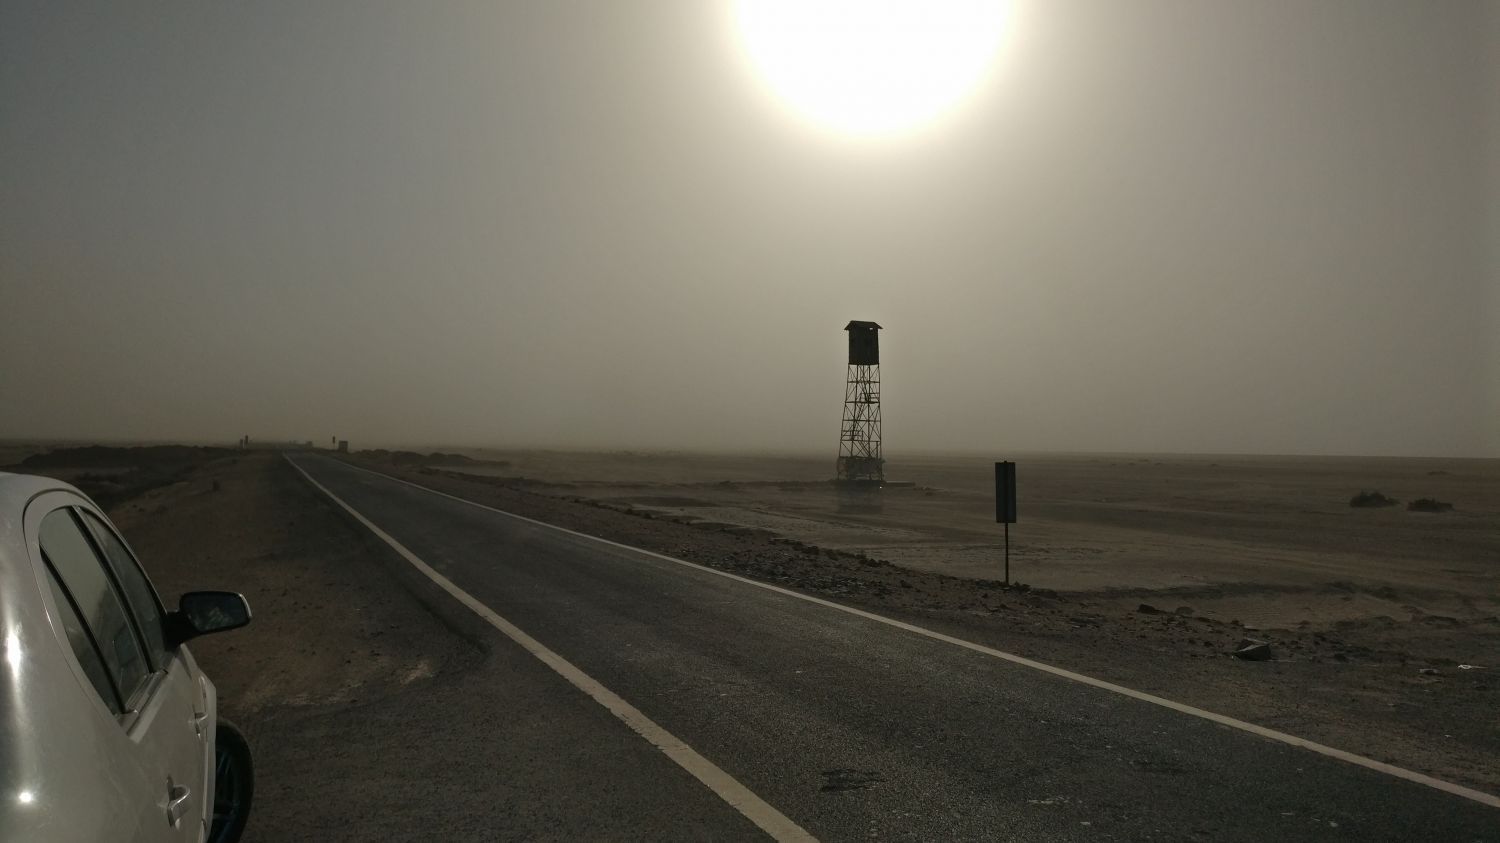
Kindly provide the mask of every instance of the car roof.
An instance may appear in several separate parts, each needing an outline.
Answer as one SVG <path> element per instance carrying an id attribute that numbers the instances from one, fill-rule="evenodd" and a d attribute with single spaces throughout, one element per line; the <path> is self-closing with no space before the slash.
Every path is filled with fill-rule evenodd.
<path id="1" fill-rule="evenodd" d="M 74 493 L 86 498 L 77 488 L 63 481 L 43 476 L 0 472 L 0 516 L 18 519 L 27 502 L 42 492 L 61 490 Z"/>
<path id="2" fill-rule="evenodd" d="M 45 492 L 64 491 L 88 500 L 79 490 L 64 481 L 41 476 L 0 472 L 0 581 L 4 581 L 18 565 L 24 565 L 26 556 L 23 527 L 26 508 L 30 501 Z M 10 617 L 15 606 L 6 606 L 4 601 L 0 601 L 0 618 Z"/>

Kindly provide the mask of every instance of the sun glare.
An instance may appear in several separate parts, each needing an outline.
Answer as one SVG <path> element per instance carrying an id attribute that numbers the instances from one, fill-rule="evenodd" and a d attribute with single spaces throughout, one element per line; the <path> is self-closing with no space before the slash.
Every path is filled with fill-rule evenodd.
<path id="1" fill-rule="evenodd" d="M 880 136 L 912 131 L 951 111 L 980 85 L 995 60 L 1005 33 L 1009 4 L 1003 0 L 737 0 L 737 29 L 743 48 L 765 83 L 796 113 L 820 125 L 849 135 Z"/>

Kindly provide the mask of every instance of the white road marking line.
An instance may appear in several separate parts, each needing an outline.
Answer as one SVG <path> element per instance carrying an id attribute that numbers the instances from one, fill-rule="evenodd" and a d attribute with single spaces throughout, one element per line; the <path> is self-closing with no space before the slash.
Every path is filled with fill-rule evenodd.
<path id="1" fill-rule="evenodd" d="M 685 743 L 651 720 L 639 710 L 600 683 L 505 619 L 431 567 L 395 539 L 309 475 L 306 470 L 287 458 L 309 483 L 329 497 L 412 565 L 452 596 L 597 702 L 775 840 L 816 843 L 816 838 Z"/>
<path id="2" fill-rule="evenodd" d="M 719 576 L 823 606 L 1079 683 L 1145 702 L 1319 754 L 1432 788 L 1491 807 L 1500 808 L 1500 797 L 1316 742 L 1105 681 L 870 612 L 717 569 L 532 519 L 363 467 L 340 461 L 342 465 L 511 518 Z"/>

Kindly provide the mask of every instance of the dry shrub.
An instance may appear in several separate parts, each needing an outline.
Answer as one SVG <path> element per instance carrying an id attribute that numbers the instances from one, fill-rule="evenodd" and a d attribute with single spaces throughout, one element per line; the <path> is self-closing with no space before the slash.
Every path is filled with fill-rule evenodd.
<path id="1" fill-rule="evenodd" d="M 1454 507 L 1451 503 L 1440 501 L 1433 498 L 1420 498 L 1409 503 L 1407 507 L 1408 511 L 1437 513 L 1453 511 Z"/>
<path id="2" fill-rule="evenodd" d="M 1400 502 L 1377 491 L 1361 491 L 1350 499 L 1349 506 L 1357 508 L 1387 507 L 1396 505 Z"/>

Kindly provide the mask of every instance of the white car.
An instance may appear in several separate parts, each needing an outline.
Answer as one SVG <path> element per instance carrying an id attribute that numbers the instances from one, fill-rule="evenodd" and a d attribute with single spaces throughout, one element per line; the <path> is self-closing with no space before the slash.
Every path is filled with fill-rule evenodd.
<path id="1" fill-rule="evenodd" d="M 75 487 L 49 478 L 0 473 L 0 633 L 5 659 L 0 666 L 0 841 L 105 841 L 234 841 L 244 828 L 254 787 L 249 747 L 235 727 L 216 718 L 216 691 L 183 644 L 198 635 L 241 627 L 251 619 L 244 597 L 230 592 L 194 592 L 183 595 L 178 610 L 166 613 L 137 559 L 100 509 Z"/>

